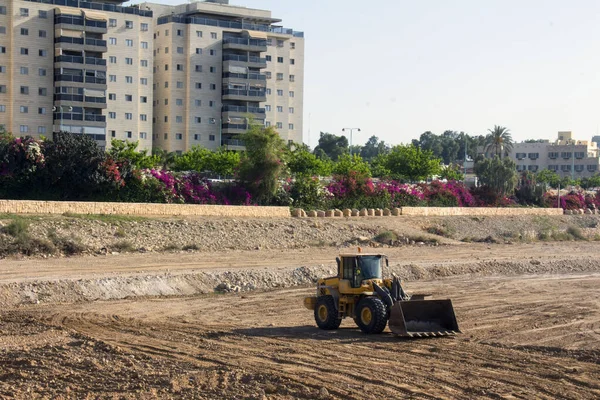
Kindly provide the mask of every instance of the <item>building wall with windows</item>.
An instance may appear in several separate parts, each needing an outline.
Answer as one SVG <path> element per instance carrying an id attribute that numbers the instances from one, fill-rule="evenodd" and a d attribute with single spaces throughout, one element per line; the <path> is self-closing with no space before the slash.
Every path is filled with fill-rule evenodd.
<path id="1" fill-rule="evenodd" d="M 142 8 L 152 10 L 155 18 L 154 31 L 154 145 L 169 151 L 183 152 L 196 145 L 215 150 L 222 145 L 235 150 L 244 148 L 238 136 L 247 130 L 250 121 L 274 127 L 285 141 L 302 142 L 304 66 L 304 40 L 303 33 L 275 26 L 280 21 L 271 17 L 271 12 L 229 5 L 227 1 L 216 2 L 204 1 L 172 6 L 149 3 L 140 4 Z"/>
<path id="2" fill-rule="evenodd" d="M 81 2 L 77 0 L 14 0 L 0 3 L 0 125 L 18 135 L 44 136 L 51 137 L 53 132 L 64 130 L 89 135 L 103 147 L 108 147 L 112 138 L 140 141 L 140 149 L 151 149 L 152 116 L 152 13 L 129 7 L 121 7 L 119 1 Z"/>
<path id="3" fill-rule="evenodd" d="M 600 172 L 600 164 L 597 143 L 572 139 L 572 132 L 559 132 L 556 141 L 552 143 L 548 142 L 536 143 L 515 143 L 509 156 L 517 165 L 517 171 L 525 171 L 538 172 L 547 169 L 557 172 L 562 177 L 569 177 L 573 176 L 577 179 L 592 176 Z"/>

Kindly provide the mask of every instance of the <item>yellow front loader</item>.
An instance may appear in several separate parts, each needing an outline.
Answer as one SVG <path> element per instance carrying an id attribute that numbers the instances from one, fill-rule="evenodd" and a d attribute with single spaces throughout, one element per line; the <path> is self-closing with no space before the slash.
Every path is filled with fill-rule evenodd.
<path id="1" fill-rule="evenodd" d="M 404 291 L 399 278 L 383 279 L 383 267 L 388 265 L 388 258 L 382 254 L 362 254 L 359 249 L 359 253 L 343 254 L 337 259 L 338 269 L 337 276 L 318 279 L 316 296 L 304 298 L 305 307 L 314 311 L 315 320 L 319 328 L 329 330 L 336 329 L 340 326 L 342 319 L 348 317 L 353 318 L 358 327 L 365 333 L 381 333 L 388 324 L 390 331 L 397 335 L 411 337 L 446 336 L 460 333 L 451 300 L 425 300 L 425 295 L 416 295 L 410 296 Z"/>

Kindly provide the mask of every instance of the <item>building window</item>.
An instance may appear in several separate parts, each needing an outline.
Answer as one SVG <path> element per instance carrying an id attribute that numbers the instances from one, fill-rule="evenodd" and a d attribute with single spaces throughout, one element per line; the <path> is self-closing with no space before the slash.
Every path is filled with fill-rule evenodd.
<path id="1" fill-rule="evenodd" d="M 184 51 L 183 47 L 177 47 L 177 53 L 179 54 L 183 54 L 184 52 Z"/>
<path id="2" fill-rule="evenodd" d="M 183 89 L 184 85 L 182 81 L 177 81 L 176 83 L 176 87 L 179 89 Z"/>
<path id="3" fill-rule="evenodd" d="M 38 95 L 41 96 L 47 96 L 47 88 L 38 88 Z"/>
<path id="4" fill-rule="evenodd" d="M 6 66 L 0 66 L 0 73 L 6 73 Z"/>
<path id="5" fill-rule="evenodd" d="M 195 88 L 197 89 L 201 89 L 202 88 L 202 84 L 200 82 L 196 82 L 195 84 Z"/>
<path id="6" fill-rule="evenodd" d="M 29 54 L 28 49 L 29 48 L 20 48 L 20 54 L 23 55 L 27 55 Z"/>
<path id="7" fill-rule="evenodd" d="M 217 39 L 218 37 L 217 38 L 217 33 L 215 32 L 211 32 L 211 38 L 213 39 Z"/>
<path id="8" fill-rule="evenodd" d="M 165 64 L 164 69 L 166 71 L 168 71 L 168 66 L 169 68 L 168 64 Z"/>
<path id="9" fill-rule="evenodd" d="M 279 96 L 283 96 L 283 91 L 282 89 L 278 89 L 277 91 L 277 95 Z"/>
<path id="10" fill-rule="evenodd" d="M 132 120 L 132 113 L 125 113 L 125 116 L 126 120 Z"/>
<path id="11" fill-rule="evenodd" d="M 7 7 L 5 6 L 0 6 L 0 15 L 6 15 L 7 13 Z"/>
<path id="12" fill-rule="evenodd" d="M 148 79 L 146 78 L 140 78 L 140 84 L 143 85 L 148 85 Z"/>
<path id="13" fill-rule="evenodd" d="M 46 38 L 47 36 L 47 32 L 44 30 L 39 30 L 38 33 L 38 37 L 42 38 Z"/>
<path id="14" fill-rule="evenodd" d="M 167 88 L 169 87 L 169 83 L 167 80 L 164 84 L 164 87 Z"/>
<path id="15" fill-rule="evenodd" d="M 197 37 L 201 38 L 202 36 L 202 31 L 196 31 L 196 33 Z"/>
<path id="16" fill-rule="evenodd" d="M 215 135 L 209 135 L 209 141 L 215 141 Z"/>
<path id="17" fill-rule="evenodd" d="M 293 97 L 292 98 L 295 96 L 295 92 L 293 91 L 289 91 L 289 97 Z"/>
<path id="18" fill-rule="evenodd" d="M 147 103 L 147 97 L 145 96 L 140 96 L 140 103 Z"/>
<path id="19" fill-rule="evenodd" d="M 212 56 L 216 55 L 216 51 L 213 49 L 212 48 L 209 52 L 210 55 Z"/>
<path id="20" fill-rule="evenodd" d="M 116 112 L 109 112 L 109 119 L 116 119 Z"/>
<path id="21" fill-rule="evenodd" d="M 289 81 L 291 82 L 295 82 L 295 75 L 290 75 L 289 77 Z"/>
<path id="22" fill-rule="evenodd" d="M 202 53 L 202 48 L 196 48 L 195 50 L 196 54 L 201 55 Z"/>
<path id="23" fill-rule="evenodd" d="M 109 81 L 111 82 L 115 82 L 117 81 L 116 76 L 117 75 L 109 75 Z"/>
<path id="24" fill-rule="evenodd" d="M 108 98 L 111 101 L 115 101 L 116 99 L 116 94 L 114 93 L 109 93 Z"/>
<path id="25" fill-rule="evenodd" d="M 277 73 L 277 80 L 283 80 L 283 73 Z"/>
<path id="26" fill-rule="evenodd" d="M 294 108 L 293 107 L 289 107 L 289 112 L 290 114 L 294 114 Z"/>
<path id="27" fill-rule="evenodd" d="M 201 101 L 200 99 L 196 99 L 195 101 L 195 105 L 196 107 L 200 107 L 201 105 Z"/>
<path id="28" fill-rule="evenodd" d="M 39 56 L 42 57 L 46 57 L 48 55 L 47 50 L 41 49 L 38 52 Z"/>
<path id="29" fill-rule="evenodd" d="M 149 25 L 146 23 L 141 23 L 140 27 L 141 31 L 148 31 L 149 29 Z"/>
<path id="30" fill-rule="evenodd" d="M 176 116 L 176 121 L 174 122 L 179 123 L 183 123 L 183 117 L 181 116 Z"/>
<path id="31" fill-rule="evenodd" d="M 272 73 L 270 71 L 266 71 L 265 73 L 266 79 L 271 79 L 272 77 Z"/>
<path id="32" fill-rule="evenodd" d="M 266 55 L 265 58 L 267 62 L 268 62 L 272 61 L 272 57 L 270 55 Z"/>
<path id="33" fill-rule="evenodd" d="M 284 41 L 282 40 L 277 40 L 277 47 L 282 48 L 280 47 L 284 47 Z"/>
<path id="34" fill-rule="evenodd" d="M 290 42 L 290 49 L 294 49 L 296 48 L 295 44 L 296 46 L 295 42 Z"/>
<path id="35" fill-rule="evenodd" d="M 117 59 L 116 56 L 109 56 L 109 63 L 111 64 L 115 64 L 117 63 Z"/>
<path id="36" fill-rule="evenodd" d="M 47 74 L 47 73 L 46 69 L 42 68 L 41 67 L 38 71 L 38 75 L 41 76 L 46 76 Z M 2 72 L 1 69 L 0 72 Z"/>
<path id="37" fill-rule="evenodd" d="M 20 89 L 20 94 L 27 95 L 29 94 L 29 87 L 27 86 L 21 86 Z"/>
<path id="38" fill-rule="evenodd" d="M 129 131 L 124 132 L 126 133 L 127 138 L 132 138 L 132 133 L 133 132 Z"/>
<path id="39" fill-rule="evenodd" d="M 281 106 L 277 106 L 277 112 L 283 112 L 283 107 Z"/>
<path id="40" fill-rule="evenodd" d="M 2 26 L 0 26 L 0 34 L 6 34 L 6 27 Z"/>
<path id="41" fill-rule="evenodd" d="M 168 139 L 168 133 L 164 133 L 164 137 L 163 135 L 165 141 L 166 140 Z"/>
<path id="42" fill-rule="evenodd" d="M 270 112 L 271 110 L 271 105 L 265 105 L 265 110 L 266 112 Z"/>
<path id="43" fill-rule="evenodd" d="M 169 30 L 167 30 L 169 29 L 165 30 L 165 36 L 169 36 Z"/>
<path id="44" fill-rule="evenodd" d="M 46 134 L 46 127 L 44 126 L 38 126 L 38 134 Z"/>
<path id="45" fill-rule="evenodd" d="M 116 138 L 116 132 L 117 131 L 113 130 L 108 131 L 110 132 L 110 136 L 114 138 L 115 136 Z"/>
<path id="46" fill-rule="evenodd" d="M 139 133 L 140 139 L 147 139 L 147 133 L 145 132 L 141 132 Z"/>
<path id="47" fill-rule="evenodd" d="M 0 105 L 0 112 L 4 113 L 6 110 L 6 106 L 4 105 Z"/>
<path id="48" fill-rule="evenodd" d="M 117 45 L 117 38 L 115 38 L 111 37 L 110 39 L 109 37 L 109 44 L 112 45 Z"/>
<path id="49" fill-rule="evenodd" d="M 183 99 L 176 99 L 176 106 L 183 106 Z"/>
<path id="50" fill-rule="evenodd" d="M 38 114 L 42 115 L 46 115 L 47 111 L 46 113 L 46 108 L 44 107 L 39 107 L 38 110 Z"/>
<path id="51" fill-rule="evenodd" d="M 20 30 L 20 34 L 24 36 L 28 36 L 29 34 L 28 28 L 21 28 Z"/>
<path id="52" fill-rule="evenodd" d="M 290 63 L 291 65 L 295 65 L 295 59 L 290 59 Z"/>
<path id="53" fill-rule="evenodd" d="M 200 141 L 201 139 L 201 135 L 199 134 L 194 134 L 194 140 L 196 141 Z"/>
<path id="54" fill-rule="evenodd" d="M 184 31 L 181 29 L 177 29 L 177 36 L 183 37 L 184 35 Z"/>
<path id="55" fill-rule="evenodd" d="M 0 93 L 6 93 L 7 89 L 6 90 L 6 85 L 0 85 Z"/>
<path id="56" fill-rule="evenodd" d="M 148 60 L 140 60 L 140 63 L 141 67 L 148 67 Z"/>
<path id="57" fill-rule="evenodd" d="M 125 94 L 125 101 L 130 102 L 132 101 L 132 95 L 128 94 Z"/>
<path id="58" fill-rule="evenodd" d="M 217 72 L 216 71 L 216 67 L 212 67 L 211 65 L 210 70 L 210 72 L 213 73 Z"/>
<path id="59" fill-rule="evenodd" d="M 195 123 L 200 124 L 201 122 L 201 117 L 196 116 L 195 119 Z"/>
<path id="60" fill-rule="evenodd" d="M 593 172 L 596 171 L 596 170 L 598 166 L 596 165 L 587 165 L 587 169 L 589 172 Z"/>
<path id="61" fill-rule="evenodd" d="M 180 133 L 176 133 L 176 140 L 181 140 L 183 139 L 183 135 Z"/>
<path id="62" fill-rule="evenodd" d="M 177 64 L 176 66 L 176 70 L 179 71 L 183 71 L 184 69 L 184 68 L 183 64 Z"/>
<path id="63" fill-rule="evenodd" d="M 164 122 L 167 123 L 168 121 L 168 116 L 165 116 L 164 118 Z"/>
<path id="64" fill-rule="evenodd" d="M 195 71 L 198 72 L 202 72 L 202 65 L 196 65 L 195 67 Z"/>
<path id="65" fill-rule="evenodd" d="M 127 20 L 126 19 L 125 24 L 126 29 L 133 29 L 133 21 L 129 21 Z"/>
<path id="66" fill-rule="evenodd" d="M 212 107 L 210 108 L 214 107 L 215 102 L 211 100 L 210 102 L 209 100 L 209 107 Z"/>
<path id="67" fill-rule="evenodd" d="M 278 63 L 282 63 L 284 62 L 283 59 L 284 61 L 283 57 L 278 57 L 277 60 Z"/>
<path id="68" fill-rule="evenodd" d="M 29 15 L 29 9 L 27 8 L 20 8 L 20 16 L 23 17 L 28 17 Z"/>
<path id="69" fill-rule="evenodd" d="M 140 121 L 147 121 L 147 115 L 145 114 L 140 114 Z"/>
<path id="70" fill-rule="evenodd" d="M 0 53 L 5 54 L 6 52 L 6 47 L 4 46 L 0 46 Z"/>
<path id="71" fill-rule="evenodd" d="M 28 75 L 28 67 L 20 67 L 20 74 L 23 75 Z"/>
<path id="72" fill-rule="evenodd" d="M 283 126 L 282 122 L 277 122 L 276 127 L 278 129 L 282 129 L 282 125 Z"/>
<path id="73" fill-rule="evenodd" d="M 272 91 L 270 88 L 267 88 L 266 91 L 266 95 L 271 95 Z"/>
<path id="74" fill-rule="evenodd" d="M 210 84 L 210 89 L 212 90 L 216 90 L 216 84 Z"/>
<path id="75" fill-rule="evenodd" d="M 164 105 L 168 105 L 168 99 L 164 99 Z"/>
<path id="76" fill-rule="evenodd" d="M 20 125 L 20 132 L 23 133 L 27 133 L 29 130 L 27 125 Z"/>
<path id="77" fill-rule="evenodd" d="M 28 107 L 26 106 L 20 106 L 20 113 L 28 113 Z"/>
<path id="78" fill-rule="evenodd" d="M 141 44 L 141 48 L 144 49 L 148 49 L 149 47 L 148 42 L 144 41 L 142 41 Z"/>
<path id="79" fill-rule="evenodd" d="M 133 82 L 133 77 L 131 76 L 126 76 L 126 83 L 132 84 Z"/>
<path id="80" fill-rule="evenodd" d="M 115 19 L 109 19 L 109 27 L 116 27 L 117 25 L 117 20 Z"/>
<path id="81" fill-rule="evenodd" d="M 288 127 L 290 131 L 291 130 L 294 130 L 294 124 L 292 124 L 290 123 Z"/>
<path id="82" fill-rule="evenodd" d="M 133 59 L 128 57 L 124 58 L 126 59 L 126 64 L 129 65 L 133 65 Z"/>
<path id="83" fill-rule="evenodd" d="M 133 40 L 129 39 L 126 39 L 126 46 L 129 47 L 133 47 Z"/>

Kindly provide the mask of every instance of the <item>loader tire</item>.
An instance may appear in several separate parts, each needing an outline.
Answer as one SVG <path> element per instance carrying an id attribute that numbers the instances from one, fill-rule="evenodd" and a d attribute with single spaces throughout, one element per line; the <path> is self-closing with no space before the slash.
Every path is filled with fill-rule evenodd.
<path id="1" fill-rule="evenodd" d="M 329 330 L 334 330 L 340 327 L 341 321 L 338 317 L 338 313 L 335 304 L 334 298 L 329 295 L 318 297 L 315 307 L 314 312 L 315 321 L 320 329 Z"/>
<path id="2" fill-rule="evenodd" d="M 386 306 L 379 298 L 373 297 L 367 297 L 362 299 L 358 305 L 356 313 L 355 321 L 358 326 L 364 333 L 373 334 L 381 333 L 385 328 L 388 320 L 388 316 Z"/>

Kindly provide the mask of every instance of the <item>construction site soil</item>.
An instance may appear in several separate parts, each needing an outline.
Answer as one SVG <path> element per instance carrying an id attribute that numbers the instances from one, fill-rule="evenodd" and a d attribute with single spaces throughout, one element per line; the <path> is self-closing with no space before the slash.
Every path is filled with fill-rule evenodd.
<path id="1" fill-rule="evenodd" d="M 336 331 L 321 331 L 315 325 L 312 312 L 302 306 L 303 297 L 314 293 L 314 278 L 333 272 L 336 254 L 352 241 L 334 237 L 342 245 L 299 248 L 295 246 L 191 252 L 104 255 L 52 258 L 8 258 L 0 261 L 0 398 L 37 399 L 318 399 L 463 399 L 468 398 L 525 399 L 600 399 L 600 243 L 592 241 L 547 241 L 526 243 L 515 235 L 508 241 L 510 221 L 500 228 L 478 231 L 470 235 L 504 237 L 502 243 L 462 243 L 449 235 L 437 236 L 439 246 L 420 244 L 376 248 L 390 256 L 390 271 L 404 278 L 407 292 L 431 293 L 433 299 L 452 298 L 462 334 L 454 337 L 409 340 L 393 336 L 387 329 L 381 335 L 364 335 L 349 318 Z M 413 236 L 435 225 L 460 235 L 461 224 L 449 218 L 426 221 L 393 230 Z M 375 233 L 390 226 L 377 222 L 336 221 L 332 227 L 362 223 L 361 231 Z M 595 229 L 589 221 L 580 222 L 571 218 L 539 221 L 560 229 L 577 223 L 583 229 Z M 470 218 L 464 229 L 481 222 Z M 531 223 L 519 229 L 539 229 Z"/>

